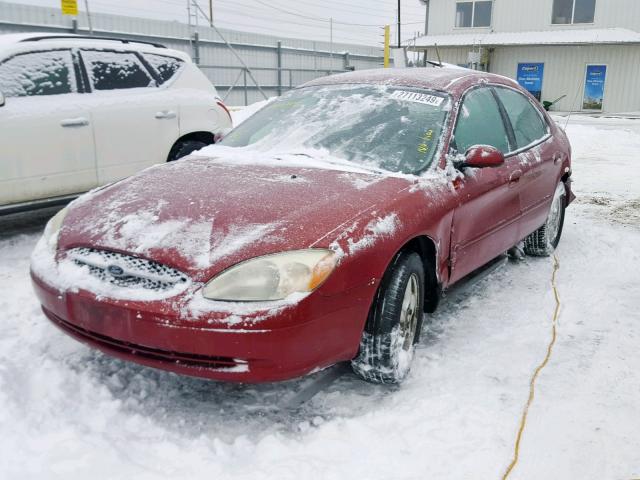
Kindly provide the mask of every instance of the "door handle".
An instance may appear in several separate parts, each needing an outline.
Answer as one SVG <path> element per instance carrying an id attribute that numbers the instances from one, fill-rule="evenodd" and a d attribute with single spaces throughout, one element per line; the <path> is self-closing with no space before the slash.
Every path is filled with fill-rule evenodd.
<path id="1" fill-rule="evenodd" d="M 176 117 L 176 111 L 166 110 L 164 111 L 160 111 L 156 112 L 155 117 L 157 119 L 172 119 Z"/>
<path id="2" fill-rule="evenodd" d="M 522 171 L 520 170 L 516 170 L 510 175 L 509 180 L 509 184 L 511 185 L 515 184 L 519 182 L 522 175 Z"/>
<path id="3" fill-rule="evenodd" d="M 65 119 L 61 120 L 60 125 L 63 127 L 77 127 L 88 126 L 90 121 L 86 118 L 82 117 L 76 117 L 78 118 L 73 118 Z"/>

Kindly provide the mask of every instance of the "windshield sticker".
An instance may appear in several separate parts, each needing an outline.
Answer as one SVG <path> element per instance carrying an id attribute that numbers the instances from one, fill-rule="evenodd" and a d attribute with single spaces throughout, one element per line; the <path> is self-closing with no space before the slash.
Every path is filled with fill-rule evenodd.
<path id="1" fill-rule="evenodd" d="M 428 153 L 430 149 L 431 144 L 433 140 L 433 130 L 429 128 L 420 138 L 421 142 L 418 146 L 417 150 L 418 150 L 419 154 L 424 155 Z"/>
<path id="2" fill-rule="evenodd" d="M 395 99 L 425 104 L 435 106 L 440 106 L 444 100 L 444 98 L 432 95 L 415 92 L 399 90 L 397 90 L 391 93 L 390 97 Z"/>

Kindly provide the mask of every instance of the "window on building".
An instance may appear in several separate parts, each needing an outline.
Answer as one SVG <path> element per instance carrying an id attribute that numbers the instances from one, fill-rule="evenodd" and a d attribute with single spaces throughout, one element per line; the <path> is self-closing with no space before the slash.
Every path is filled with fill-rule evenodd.
<path id="1" fill-rule="evenodd" d="M 464 1 L 456 3 L 456 27 L 464 28 L 473 27 L 488 27 L 491 25 L 492 7 L 492 0 L 485 0 L 481 1 Z"/>
<path id="2" fill-rule="evenodd" d="M 18 55 L 0 64 L 0 89 L 6 97 L 53 95 L 71 93 L 76 91 L 75 77 L 71 54 L 69 50 L 59 50 L 57 51 L 47 51 L 23 54 Z"/>
<path id="3" fill-rule="evenodd" d="M 590 23 L 594 22 L 596 0 L 554 0 L 553 6 L 552 23 L 555 24 L 569 24 Z"/>
<path id="4" fill-rule="evenodd" d="M 155 86 L 155 83 L 138 58 L 134 53 L 127 52 L 97 51 L 88 50 L 81 53 L 83 57 L 91 83 L 93 90 L 100 90 L 125 89 L 131 88 L 150 87 Z"/>
<path id="5" fill-rule="evenodd" d="M 475 145 L 491 145 L 506 154 L 509 150 L 509 143 L 507 133 L 495 98 L 489 88 L 479 88 L 469 93 L 464 97 L 454 135 L 455 146 L 458 152 L 463 153 Z"/>

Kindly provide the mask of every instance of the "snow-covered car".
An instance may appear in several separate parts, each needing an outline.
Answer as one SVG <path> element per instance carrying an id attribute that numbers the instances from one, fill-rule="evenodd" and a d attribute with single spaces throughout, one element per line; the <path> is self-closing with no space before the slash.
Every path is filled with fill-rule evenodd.
<path id="1" fill-rule="evenodd" d="M 32 281 L 46 316 L 69 335 L 117 357 L 184 374 L 240 382 L 274 381 L 300 376 L 342 361 L 350 361 L 356 373 L 367 380 L 386 383 L 400 382 L 407 374 L 424 317 L 423 312 L 433 312 L 443 291 L 523 240 L 526 253 L 548 256 L 560 239 L 566 206 L 572 201 L 569 141 L 528 93 L 506 77 L 455 69 L 439 68 L 354 72 L 315 80 L 266 105 L 216 144 L 180 162 L 161 165 L 81 197 L 51 219 L 32 257 Z"/>
<path id="2" fill-rule="evenodd" d="M 174 160 L 214 142 L 214 136 L 231 128 L 231 118 L 215 88 L 185 53 L 165 48 L 161 45 L 114 39 L 35 33 L 0 35 L 0 214 L 40 205 L 67 201 L 81 192 L 121 179 L 156 163 Z"/>

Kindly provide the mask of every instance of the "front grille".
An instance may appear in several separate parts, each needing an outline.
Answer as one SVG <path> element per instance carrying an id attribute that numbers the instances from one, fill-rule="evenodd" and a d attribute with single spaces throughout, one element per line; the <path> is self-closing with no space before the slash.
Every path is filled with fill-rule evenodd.
<path id="1" fill-rule="evenodd" d="M 110 251 L 82 247 L 71 249 L 68 253 L 69 258 L 78 266 L 87 266 L 90 274 L 104 282 L 123 288 L 140 288 L 160 292 L 168 291 L 179 285 L 186 285 L 190 279 L 180 271 L 154 261 Z"/>

